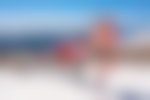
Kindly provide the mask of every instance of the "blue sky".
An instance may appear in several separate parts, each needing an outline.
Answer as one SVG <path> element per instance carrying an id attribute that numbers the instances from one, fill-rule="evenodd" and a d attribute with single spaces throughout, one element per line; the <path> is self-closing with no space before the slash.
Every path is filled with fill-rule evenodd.
<path id="1" fill-rule="evenodd" d="M 66 23 L 69 27 L 69 23 L 76 24 L 76 26 L 81 25 L 91 18 L 97 15 L 101 15 L 102 12 L 110 12 L 119 21 L 124 24 L 128 26 L 133 25 L 145 24 L 149 24 L 150 20 L 150 13 L 149 15 L 150 9 L 150 1 L 148 0 L 0 0 L 0 21 L 2 21 L 2 23 L 19 23 L 17 24 L 33 21 L 40 20 L 44 22 L 44 21 L 48 23 L 55 23 L 55 21 L 60 22 L 65 25 Z"/>
<path id="2" fill-rule="evenodd" d="M 31 10 L 38 10 L 42 9 L 46 10 L 53 9 L 65 9 L 70 10 L 77 9 L 75 10 L 95 9 L 100 8 L 98 9 L 107 8 L 115 8 L 126 9 L 128 10 L 132 8 L 139 9 L 147 9 L 147 6 L 149 9 L 149 0 L 0 0 L 0 9 L 7 10 L 24 10 L 22 9 Z"/>

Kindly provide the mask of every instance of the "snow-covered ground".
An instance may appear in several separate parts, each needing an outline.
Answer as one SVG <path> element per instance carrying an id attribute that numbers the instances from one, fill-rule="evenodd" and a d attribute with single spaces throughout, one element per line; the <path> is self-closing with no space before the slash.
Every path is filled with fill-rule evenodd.
<path id="1" fill-rule="evenodd" d="M 0 71 L 0 100 L 96 100 L 101 98 L 101 100 L 148 100 L 150 99 L 150 70 L 149 65 L 143 65 L 127 64 L 124 63 L 120 64 L 118 68 L 112 72 L 109 80 L 107 85 L 107 89 L 102 91 L 97 91 L 90 88 L 86 83 L 87 82 L 79 82 L 80 80 L 75 81 L 68 77 L 69 74 L 64 73 L 63 71 L 59 71 L 55 69 L 47 69 L 46 71 L 46 67 L 40 68 L 41 67 L 30 69 L 30 71 L 25 72 L 20 70 L 10 69 L 11 65 L 7 66 L 3 66 Z M 43 66 L 38 64 L 33 66 Z M 107 97 L 107 99 L 106 98 L 104 99 L 103 97 Z M 84 71 L 86 74 L 86 69 Z M 135 98 L 138 97 L 138 99 Z"/>

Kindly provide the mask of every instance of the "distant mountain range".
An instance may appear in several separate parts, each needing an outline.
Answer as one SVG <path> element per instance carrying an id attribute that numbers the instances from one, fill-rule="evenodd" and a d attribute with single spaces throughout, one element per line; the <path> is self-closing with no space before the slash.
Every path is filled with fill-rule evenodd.
<path id="1" fill-rule="evenodd" d="M 1 31 L 0 34 L 0 50 L 4 50 L 19 49 L 19 48 L 23 49 L 38 50 L 47 48 L 51 48 L 56 45 L 57 45 L 57 43 L 64 41 L 68 39 L 70 40 L 71 39 L 78 39 L 82 38 L 85 33 L 86 32 L 80 31 L 62 31 L 64 32 L 58 31 L 25 31 L 11 32 L 7 32 Z"/>

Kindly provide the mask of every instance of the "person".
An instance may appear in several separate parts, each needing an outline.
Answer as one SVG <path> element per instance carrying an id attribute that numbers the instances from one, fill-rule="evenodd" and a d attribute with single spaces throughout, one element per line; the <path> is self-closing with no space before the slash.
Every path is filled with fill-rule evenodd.
<path id="1" fill-rule="evenodd" d="M 88 57 L 85 58 L 88 58 L 87 63 L 85 66 L 84 70 L 84 77 L 87 79 L 85 79 L 90 86 L 91 87 L 95 89 L 96 91 L 101 92 L 103 91 L 103 93 L 107 91 L 107 86 L 110 74 L 111 74 L 111 72 L 115 67 L 115 63 L 117 59 L 117 30 L 114 23 L 113 22 L 110 18 L 107 17 L 104 19 L 96 21 L 89 32 L 87 47 L 88 53 Z"/>

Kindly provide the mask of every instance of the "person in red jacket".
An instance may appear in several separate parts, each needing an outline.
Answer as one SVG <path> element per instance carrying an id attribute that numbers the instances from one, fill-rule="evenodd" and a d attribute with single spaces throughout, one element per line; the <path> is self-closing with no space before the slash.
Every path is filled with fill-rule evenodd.
<path id="1" fill-rule="evenodd" d="M 94 79 L 96 80 L 95 81 L 99 82 L 96 84 L 100 84 L 99 83 L 105 85 L 106 82 L 110 74 L 111 70 L 115 69 L 114 68 L 114 66 L 117 56 L 117 31 L 115 25 L 111 19 L 107 17 L 106 18 L 100 21 L 99 20 L 95 23 L 94 24 L 90 32 L 89 31 L 89 36 L 88 41 L 89 41 L 88 45 L 90 50 L 89 49 L 90 57 L 93 61 L 93 67 L 92 65 L 90 70 L 94 72 L 90 72 L 96 75 L 91 77 L 98 77 Z"/>
<path id="2" fill-rule="evenodd" d="M 67 63 L 74 63 L 80 60 L 81 60 L 82 52 L 81 51 L 81 47 L 79 43 L 76 42 L 78 41 L 71 41 L 67 40 L 69 41 L 63 41 L 57 45 L 55 52 L 56 59 L 60 62 Z"/>

